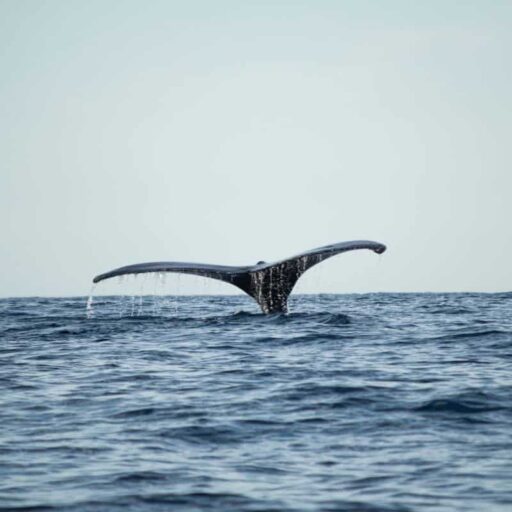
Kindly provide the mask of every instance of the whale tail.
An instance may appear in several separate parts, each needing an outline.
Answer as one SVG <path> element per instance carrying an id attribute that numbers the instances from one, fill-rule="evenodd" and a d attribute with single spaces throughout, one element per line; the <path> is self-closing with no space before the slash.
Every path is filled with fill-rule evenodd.
<path id="1" fill-rule="evenodd" d="M 260 262 L 252 266 L 228 266 L 175 262 L 160 262 L 136 264 L 120 268 L 97 276 L 92 281 L 96 283 L 117 276 L 153 272 L 167 272 L 191 274 L 223 281 L 234 285 L 255 299 L 264 313 L 287 312 L 287 307 L 288 298 L 299 278 L 310 268 L 326 259 L 341 253 L 354 250 L 367 249 L 380 254 L 386 250 L 386 246 L 377 242 L 363 240 L 337 243 L 311 250 L 286 259 L 271 263 Z"/>

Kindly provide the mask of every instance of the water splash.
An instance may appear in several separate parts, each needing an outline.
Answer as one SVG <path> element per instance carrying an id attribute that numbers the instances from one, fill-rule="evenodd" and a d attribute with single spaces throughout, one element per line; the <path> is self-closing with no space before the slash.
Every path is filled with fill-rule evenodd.
<path id="1" fill-rule="evenodd" d="M 147 276 L 148 275 L 144 274 L 141 276 L 141 280 L 138 295 L 138 301 L 137 316 L 140 316 L 143 312 L 143 301 L 144 287 L 146 280 Z"/>
<path id="2" fill-rule="evenodd" d="M 96 286 L 96 284 L 92 284 L 90 292 L 86 305 L 86 318 L 89 319 L 93 317 L 94 315 L 93 303 L 94 297 L 94 293 Z"/>

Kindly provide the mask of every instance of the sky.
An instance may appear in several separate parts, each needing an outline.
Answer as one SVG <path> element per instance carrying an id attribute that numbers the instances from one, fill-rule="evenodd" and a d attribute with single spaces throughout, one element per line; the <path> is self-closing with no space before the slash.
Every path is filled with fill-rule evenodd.
<path id="1" fill-rule="evenodd" d="M 311 248 L 344 240 L 369 239 L 385 243 L 389 249 L 382 257 L 365 250 L 337 256 L 306 273 L 299 284 L 302 292 L 443 291 L 512 291 L 512 171 L 511 167 L 512 101 L 512 2 L 495 0 L 410 2 L 405 0 L 216 1 L 128 0 L 0 0 L 0 297 L 88 295 L 92 276 L 126 264 L 166 260 L 241 265 L 280 259 Z M 181 293 L 202 292 L 194 277 L 181 283 Z"/>

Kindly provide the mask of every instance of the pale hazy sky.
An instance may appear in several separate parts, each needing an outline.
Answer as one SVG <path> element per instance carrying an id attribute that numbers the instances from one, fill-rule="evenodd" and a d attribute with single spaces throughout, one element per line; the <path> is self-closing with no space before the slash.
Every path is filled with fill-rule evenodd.
<path id="1" fill-rule="evenodd" d="M 85 295 L 95 274 L 129 263 L 165 260 L 241 264 L 270 261 L 324 244 L 353 239 L 373 239 L 389 245 L 382 258 L 368 252 L 341 255 L 322 264 L 321 290 L 313 277 L 306 281 L 304 291 L 512 291 L 512 177 L 511 160 L 512 110 L 512 1 L 468 1 L 326 1 L 0 0 L 0 266 L 0 295 Z"/>

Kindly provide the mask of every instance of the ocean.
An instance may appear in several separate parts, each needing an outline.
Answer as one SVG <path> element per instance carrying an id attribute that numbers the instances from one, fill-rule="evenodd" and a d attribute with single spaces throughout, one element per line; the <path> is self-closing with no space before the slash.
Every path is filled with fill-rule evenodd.
<path id="1" fill-rule="evenodd" d="M 35 511 L 364 511 L 512 511 L 512 294 L 380 294 L 291 296 L 291 313 L 264 316 L 247 296 L 96 297 L 92 310 L 86 311 L 87 297 L 0 299 L 0 509 Z"/>

